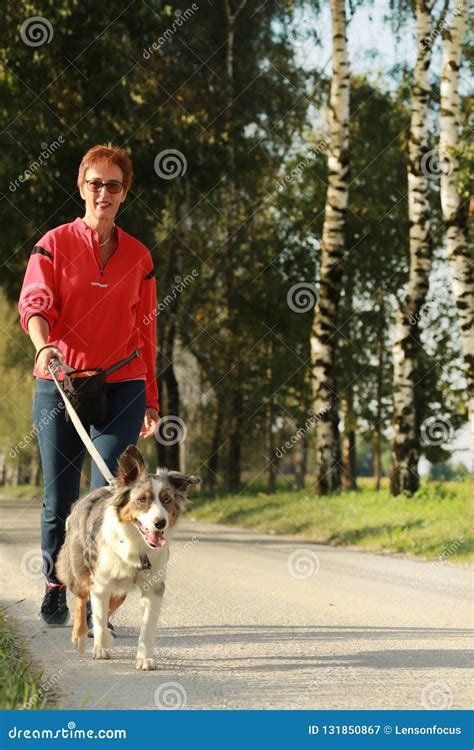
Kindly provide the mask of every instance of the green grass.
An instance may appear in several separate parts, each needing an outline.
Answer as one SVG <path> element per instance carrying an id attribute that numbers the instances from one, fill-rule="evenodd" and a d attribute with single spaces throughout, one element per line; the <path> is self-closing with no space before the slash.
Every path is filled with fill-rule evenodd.
<path id="1" fill-rule="evenodd" d="M 389 495 L 388 483 L 385 479 L 379 493 L 373 490 L 373 479 L 359 478 L 359 491 L 342 492 L 333 496 L 318 496 L 309 488 L 314 486 L 312 477 L 307 477 L 307 490 L 295 491 L 290 480 L 279 475 L 277 492 L 272 495 L 267 494 L 264 477 L 245 477 L 245 488 L 241 493 L 221 494 L 214 498 L 203 492 L 193 493 L 192 504 L 189 515 L 197 519 L 247 528 L 265 532 L 292 535 L 299 539 L 337 546 L 353 546 L 380 552 L 407 553 L 428 558 L 444 555 L 451 561 L 468 561 L 474 559 L 473 518 L 471 504 L 472 489 L 468 478 L 465 482 L 423 482 L 417 494 L 412 497 L 402 496 L 394 498 Z M 41 487 L 24 486 L 4 488 L 4 494 L 20 498 L 41 497 Z"/>
<path id="2" fill-rule="evenodd" d="M 298 539 L 337 546 L 348 545 L 374 551 L 405 553 L 431 558 L 442 555 L 451 561 L 465 561 L 474 559 L 474 540 L 472 534 L 472 518 L 469 483 L 424 482 L 417 494 L 410 498 L 406 496 L 391 498 L 386 485 L 378 493 L 372 488 L 373 480 L 360 480 L 360 490 L 344 492 L 334 496 L 318 496 L 310 490 L 290 491 L 284 488 L 271 495 L 266 494 L 259 486 L 251 486 L 240 494 L 228 494 L 212 498 L 203 494 L 194 496 L 189 516 L 197 519 L 238 526 L 263 532 L 292 535 Z"/>
<path id="3" fill-rule="evenodd" d="M 14 486 L 9 485 L 0 487 L 0 495 L 7 497 L 24 499 L 30 499 L 34 497 L 40 497 L 43 491 L 41 486 L 25 484 Z"/>
<path id="4" fill-rule="evenodd" d="M 49 708 L 54 701 L 49 691 L 43 690 L 41 686 L 42 673 L 34 666 L 23 644 L 17 639 L 11 626 L 6 620 L 4 613 L 0 610 L 0 673 L 2 677 L 0 684 L 0 710 L 23 709 L 38 709 Z"/>

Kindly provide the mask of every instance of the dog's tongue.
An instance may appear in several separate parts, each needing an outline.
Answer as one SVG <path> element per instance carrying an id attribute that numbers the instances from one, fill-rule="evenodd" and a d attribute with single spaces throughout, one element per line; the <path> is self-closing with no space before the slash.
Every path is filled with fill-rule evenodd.
<path id="1" fill-rule="evenodd" d="M 151 531 L 142 527 L 144 536 L 146 541 L 153 547 L 161 547 L 165 545 L 166 541 L 160 531 L 156 530 Z"/>

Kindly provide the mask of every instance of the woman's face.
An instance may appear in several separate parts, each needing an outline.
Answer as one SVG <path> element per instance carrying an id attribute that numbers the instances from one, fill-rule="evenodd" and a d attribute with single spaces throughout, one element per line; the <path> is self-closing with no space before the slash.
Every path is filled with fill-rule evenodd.
<path id="1" fill-rule="evenodd" d="M 86 208 L 86 214 L 94 217 L 98 220 L 104 220 L 113 221 L 121 204 L 126 199 L 126 193 L 123 188 L 119 193 L 112 193 L 103 185 L 98 192 L 92 192 L 87 185 L 86 181 L 97 180 L 104 182 L 123 182 L 123 174 L 121 169 L 118 165 L 104 161 L 99 161 L 87 169 L 85 176 L 85 182 L 81 187 L 80 193 L 85 202 Z"/>

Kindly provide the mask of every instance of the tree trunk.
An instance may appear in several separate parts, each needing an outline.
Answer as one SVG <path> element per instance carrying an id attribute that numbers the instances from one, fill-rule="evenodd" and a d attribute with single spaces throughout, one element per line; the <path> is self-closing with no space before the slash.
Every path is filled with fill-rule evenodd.
<path id="1" fill-rule="evenodd" d="M 239 376 L 236 384 L 233 389 L 230 407 L 231 411 L 230 417 L 229 438 L 229 445 L 227 471 L 227 486 L 230 491 L 238 491 L 241 486 L 241 444 L 243 417 L 243 402 Z M 240 375 L 240 368 L 238 368 L 238 374 Z"/>
<path id="2" fill-rule="evenodd" d="M 328 156 L 328 185 L 321 248 L 321 261 L 319 297 L 315 312 L 311 342 L 313 365 L 313 408 L 315 413 L 320 414 L 315 426 L 316 458 L 316 486 L 319 494 L 331 493 L 340 489 L 341 477 L 337 402 L 335 357 L 338 338 L 337 315 L 342 282 L 342 263 L 345 245 L 344 231 L 348 199 L 349 173 L 349 78 L 346 33 L 347 27 L 344 0 L 331 0 L 333 48 L 333 67 L 328 114 L 330 141 Z"/>
<path id="3" fill-rule="evenodd" d="M 459 70 L 463 43 L 468 15 L 468 2 L 461 2 L 456 7 L 451 17 L 451 24 L 443 29 L 442 38 L 441 110 L 440 129 L 441 203 L 446 232 L 449 264 L 451 269 L 452 283 L 460 322 L 465 369 L 468 391 L 468 406 L 471 429 L 471 447 L 474 478 L 474 269 L 472 252 L 468 244 L 469 200 L 463 203 L 459 190 L 459 123 L 460 117 Z"/>
<path id="4" fill-rule="evenodd" d="M 305 433 L 297 442 L 293 450 L 294 457 L 295 477 L 295 485 L 297 490 L 303 490 L 305 486 L 305 480 L 307 465 L 307 457 L 308 441 Z"/>
<path id="5" fill-rule="evenodd" d="M 345 490 L 356 490 L 357 486 L 356 475 L 357 471 L 356 466 L 356 416 L 354 411 L 353 398 L 353 387 L 350 383 L 346 389 L 343 444 L 342 453 L 342 488 Z"/>
<path id="6" fill-rule="evenodd" d="M 39 450 L 34 448 L 31 455 L 30 464 L 30 484 L 37 487 L 40 483 L 41 472 Z"/>
<path id="7" fill-rule="evenodd" d="M 376 405 L 376 416 L 374 432 L 374 468 L 375 488 L 378 492 L 381 486 L 382 470 L 382 422 L 383 416 L 382 407 L 383 387 L 384 347 L 385 313 L 385 309 L 383 291 L 378 291 L 378 308 L 377 313 L 378 317 L 377 336 L 377 355 L 378 363 L 377 368 Z"/>
<path id="8" fill-rule="evenodd" d="M 393 419 L 394 437 L 392 447 L 393 470 L 391 477 L 391 494 L 397 495 L 403 492 L 414 493 L 419 487 L 418 465 L 421 451 L 416 399 L 417 368 L 420 345 L 418 328 L 421 310 L 425 303 L 428 289 L 432 255 L 432 245 L 429 197 L 428 106 L 431 89 L 429 81 L 429 69 L 431 57 L 430 46 L 424 43 L 432 31 L 431 4 L 423 0 L 416 1 L 417 41 L 417 58 L 411 93 L 411 119 L 409 143 L 408 183 L 410 267 L 408 285 L 405 297 L 396 313 L 395 326 L 395 340 L 393 348 L 394 371 L 393 380 Z"/>
<path id="9" fill-rule="evenodd" d="M 294 461 L 295 480 L 296 490 L 302 490 L 305 486 L 305 479 L 307 471 L 308 439 L 306 430 L 304 430 L 301 435 L 300 439 L 296 443 L 293 449 Z M 303 420 L 308 416 L 304 404 L 301 404 L 300 409 Z"/>
<path id="10" fill-rule="evenodd" d="M 174 299 L 170 302 L 163 313 L 158 315 L 158 348 L 157 359 L 158 383 L 160 394 L 160 416 L 162 420 L 162 430 L 158 429 L 157 440 L 158 465 L 176 470 L 181 470 L 180 449 L 180 439 L 174 439 L 182 434 L 179 426 L 180 412 L 180 402 L 179 385 L 175 375 L 174 366 L 174 350 L 176 335 L 178 296 Z M 170 253 L 165 283 L 172 289 L 182 275 L 182 264 L 179 242 L 175 251 Z M 181 219 L 188 214 L 189 206 L 187 200 L 183 199 L 179 205 L 178 214 Z"/>
<path id="11" fill-rule="evenodd" d="M 218 396 L 217 400 L 217 404 L 211 450 L 211 454 L 207 463 L 207 483 L 210 493 L 215 495 L 218 478 L 220 453 L 222 438 L 223 414 L 223 408 L 221 399 Z"/>
<path id="12" fill-rule="evenodd" d="M 174 352 L 175 337 L 176 331 L 174 322 L 169 326 L 168 331 L 166 351 L 169 357 L 169 361 L 164 374 L 164 380 L 166 384 L 168 413 L 166 414 L 180 419 L 180 400 L 179 385 L 175 375 L 173 360 Z M 166 466 L 170 469 L 179 471 L 181 469 L 180 452 L 180 440 L 174 440 L 166 447 L 167 457 L 167 461 Z"/>
<path id="13" fill-rule="evenodd" d="M 269 395 L 266 404 L 266 420 L 267 438 L 268 464 L 268 478 L 267 487 L 269 493 L 274 493 L 276 489 L 277 458 L 275 440 L 275 433 L 273 430 L 275 418 L 275 401 L 274 392 L 275 388 L 274 381 L 274 340 L 270 335 L 267 348 L 267 360 L 268 364 L 267 371 L 267 383 Z"/>
<path id="14" fill-rule="evenodd" d="M 272 395 L 267 402 L 266 416 L 267 428 L 267 447 L 269 459 L 268 464 L 268 481 L 267 485 L 269 493 L 275 493 L 276 487 L 276 467 L 277 459 L 276 455 L 275 436 L 273 429 L 275 414 L 275 407 Z"/>
<path id="15" fill-rule="evenodd" d="M 242 0 L 234 13 L 231 8 L 230 0 L 224 0 L 227 39 L 226 40 L 226 75 L 225 88 L 227 105 L 223 113 L 227 142 L 227 174 L 225 179 L 224 210 L 226 228 L 225 285 L 228 303 L 228 327 L 231 339 L 237 347 L 240 338 L 238 329 L 240 312 L 232 302 L 235 280 L 235 264 L 237 259 L 236 246 L 236 231 L 240 225 L 240 196 L 236 188 L 234 131 L 235 127 L 233 119 L 234 85 L 234 60 L 235 26 L 238 17 L 248 0 Z M 229 448 L 227 466 L 227 486 L 231 491 L 240 489 L 241 455 L 241 438 L 243 402 L 241 367 L 237 367 L 237 374 L 230 375 L 230 423 Z M 235 360 L 240 356 L 239 350 L 232 351 L 232 343 L 229 355 L 229 372 L 233 368 Z"/>

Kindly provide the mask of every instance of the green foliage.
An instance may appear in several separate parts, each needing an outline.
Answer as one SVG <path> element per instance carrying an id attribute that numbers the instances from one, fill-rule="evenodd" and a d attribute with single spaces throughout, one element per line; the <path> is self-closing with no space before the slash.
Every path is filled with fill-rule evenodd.
<path id="1" fill-rule="evenodd" d="M 472 519 L 469 483 L 453 483 L 447 486 L 428 482 L 422 484 L 418 493 L 411 498 L 404 496 L 390 498 L 387 486 L 377 493 L 369 480 L 361 480 L 361 491 L 343 492 L 334 496 L 318 496 L 309 489 L 297 492 L 282 489 L 273 495 L 264 496 L 261 492 L 244 492 L 237 496 L 220 496 L 214 499 L 199 495 L 194 500 L 190 515 L 196 519 L 239 526 L 265 532 L 291 535 L 301 540 L 338 546 L 353 546 L 368 550 L 404 553 L 430 558 L 454 561 L 474 560 L 474 540 L 472 534 Z"/>

